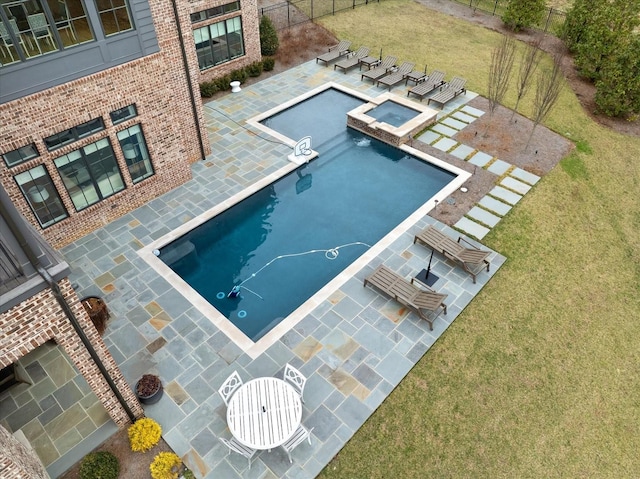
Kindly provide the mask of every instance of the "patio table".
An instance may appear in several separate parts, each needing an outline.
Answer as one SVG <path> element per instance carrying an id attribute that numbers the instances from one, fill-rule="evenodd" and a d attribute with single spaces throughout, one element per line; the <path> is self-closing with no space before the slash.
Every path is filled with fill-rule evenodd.
<path id="1" fill-rule="evenodd" d="M 360 59 L 359 62 L 359 69 L 362 70 L 362 66 L 366 66 L 368 70 L 369 69 L 381 62 L 381 59 L 377 57 L 367 56 L 365 57 Z"/>
<path id="2" fill-rule="evenodd" d="M 302 412 L 302 406 L 300 397 L 293 387 L 281 379 L 271 377 L 255 378 L 246 383 L 235 392 L 229 402 L 227 410 L 227 422 L 232 435 L 240 442 L 250 448 L 262 450 L 269 450 L 285 443 L 293 434 L 301 422 Z"/>

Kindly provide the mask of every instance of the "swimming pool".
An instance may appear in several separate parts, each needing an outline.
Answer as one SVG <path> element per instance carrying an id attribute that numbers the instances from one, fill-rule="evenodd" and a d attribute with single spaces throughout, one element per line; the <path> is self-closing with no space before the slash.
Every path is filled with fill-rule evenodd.
<path id="1" fill-rule="evenodd" d="M 408 219 L 415 222 L 416 212 L 421 218 L 443 185 L 451 184 L 456 174 L 407 154 L 410 148 L 396 149 L 345 127 L 345 111 L 365 101 L 325 87 L 348 102 L 341 107 L 341 125 L 330 122 L 306 119 L 321 129 L 310 132 L 304 121 L 290 121 L 286 112 L 279 115 L 269 112 L 266 123 L 281 130 L 277 123 L 281 120 L 286 127 L 278 135 L 296 139 L 311 133 L 315 149 L 320 152 L 320 157 L 273 182 L 265 184 L 231 209 L 207 214 L 195 221 L 200 227 L 183 235 L 168 248 L 168 242 L 179 236 L 174 233 L 144 248 L 160 248 L 160 259 L 170 257 L 173 246 L 182 251 L 168 263 L 176 274 L 171 284 L 187 283 L 192 292 L 183 292 L 220 327 L 223 321 L 200 301 L 204 298 L 235 325 L 226 333 L 245 349 L 264 336 L 274 337 L 268 332 L 275 324 L 280 336 L 283 331 L 280 321 L 287 316 L 288 327 L 330 294 L 332 288 L 362 266 L 358 257 L 367 262 L 385 246 L 378 241 L 388 237 L 389 230 Z M 315 105 L 313 100 L 294 102 L 314 111 L 340 102 L 317 96 L 320 103 Z M 234 286 L 241 286 L 239 298 L 229 298 L 228 294 Z M 167 270 L 149 258 L 150 264 L 168 278 Z M 395 187 L 386 183 L 390 175 L 399 177 Z M 252 340 L 248 343 L 238 338 L 236 328 Z M 391 219 L 391 223 L 381 226 L 379 218 Z M 199 238 L 200 232 L 207 230 L 208 239 Z M 427 192 L 427 184 L 435 189 Z M 408 195 L 408 188 L 416 192 Z M 379 201 L 382 193 L 386 201 Z M 313 294 L 320 289 L 320 297 Z M 335 127 L 341 132 L 329 131 Z"/>
<path id="2" fill-rule="evenodd" d="M 418 115 L 420 113 L 416 110 L 390 101 L 386 101 L 378 106 L 368 111 L 368 115 L 381 122 L 387 123 L 395 127 L 399 127 Z"/>

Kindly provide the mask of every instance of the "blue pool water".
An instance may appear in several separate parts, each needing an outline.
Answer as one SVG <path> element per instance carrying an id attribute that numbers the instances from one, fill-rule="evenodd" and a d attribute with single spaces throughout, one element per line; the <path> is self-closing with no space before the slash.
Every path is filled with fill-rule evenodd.
<path id="1" fill-rule="evenodd" d="M 370 117 L 374 118 L 380 122 L 384 122 L 395 127 L 399 127 L 408 121 L 420 114 L 420 112 L 416 110 L 400 104 L 387 100 L 365 113 Z"/>
<path id="2" fill-rule="evenodd" d="M 360 105 L 362 101 L 334 89 L 330 89 L 264 121 L 268 126 L 293 139 L 311 135 L 319 157 L 218 215 L 162 249 L 160 257 L 193 288 L 254 341 L 259 339 L 367 250 L 453 179 L 454 175 L 346 127 L 346 112 Z M 234 287 L 239 287 L 240 295 L 234 299 L 227 296 Z"/>

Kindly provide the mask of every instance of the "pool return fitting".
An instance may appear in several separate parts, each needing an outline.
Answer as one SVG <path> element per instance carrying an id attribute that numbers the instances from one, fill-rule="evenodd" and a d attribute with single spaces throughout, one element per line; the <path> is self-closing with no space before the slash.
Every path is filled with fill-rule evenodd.
<path id="1" fill-rule="evenodd" d="M 237 298 L 240 294 L 241 288 L 246 290 L 263 300 L 264 298 L 257 293 L 244 286 L 245 283 L 253 278 L 263 270 L 276 261 L 281 259 L 300 256 L 317 253 L 324 253 L 325 258 L 329 260 L 335 260 L 339 255 L 339 250 L 344 247 L 360 245 L 369 248 L 372 246 L 363 242 L 353 242 L 334 247 L 329 249 L 314 249 L 298 253 L 279 255 L 269 261 L 243 281 L 231 289 L 227 296 L 229 298 Z"/>

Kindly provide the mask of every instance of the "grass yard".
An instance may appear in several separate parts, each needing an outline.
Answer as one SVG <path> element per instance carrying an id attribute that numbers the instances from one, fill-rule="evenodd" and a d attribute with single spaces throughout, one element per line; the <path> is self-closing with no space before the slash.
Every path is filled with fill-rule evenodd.
<path id="1" fill-rule="evenodd" d="M 572 91 L 566 86 L 545 125 L 578 143 L 575 151 L 546 176 L 482 242 L 509 258 L 501 270 L 323 472 L 321 478 L 530 478 L 553 477 L 582 478 L 638 478 L 640 465 L 640 251 L 640 138 L 619 135 L 596 124 L 586 115 Z M 485 95 L 491 50 L 500 38 L 498 33 L 431 11 L 409 0 L 389 0 L 320 20 L 338 38 L 352 39 L 353 47 L 366 44 L 376 53 L 388 54 L 447 72 L 447 79 L 457 74 L 466 78 L 468 89 Z M 534 87 L 519 109 L 530 117 Z M 505 106 L 515 105 L 513 84 Z"/>

